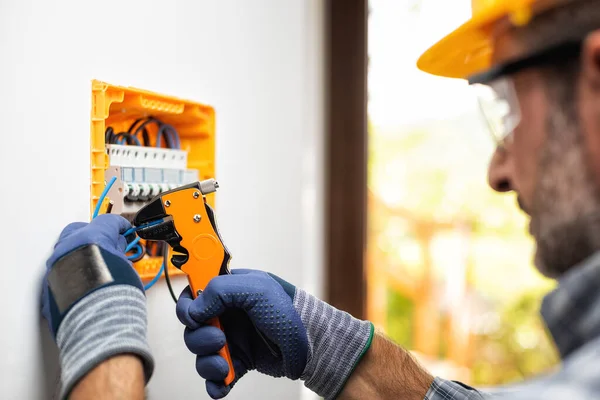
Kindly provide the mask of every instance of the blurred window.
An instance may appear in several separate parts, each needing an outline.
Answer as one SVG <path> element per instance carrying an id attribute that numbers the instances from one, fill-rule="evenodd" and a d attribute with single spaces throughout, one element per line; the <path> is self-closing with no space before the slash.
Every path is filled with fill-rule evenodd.
<path id="1" fill-rule="evenodd" d="M 495 194 L 486 184 L 486 170 L 494 145 L 479 111 L 478 99 L 464 81 L 434 77 L 418 71 L 415 62 L 422 51 L 470 16 L 470 0 L 371 0 L 369 22 L 369 217 L 367 269 L 368 279 L 368 318 L 400 344 L 410 349 L 436 374 L 478 385 L 487 385 L 511 382 L 551 368 L 556 362 L 556 355 L 538 313 L 539 302 L 552 283 L 542 278 L 531 265 L 533 242 L 526 232 L 527 219 L 517 210 L 515 196 Z"/>

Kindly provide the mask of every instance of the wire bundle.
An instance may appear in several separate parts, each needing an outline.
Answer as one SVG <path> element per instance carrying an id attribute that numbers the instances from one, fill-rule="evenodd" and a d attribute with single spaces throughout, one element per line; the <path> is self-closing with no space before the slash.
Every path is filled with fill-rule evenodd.
<path id="1" fill-rule="evenodd" d="M 156 126 L 156 134 L 155 147 L 161 148 L 163 146 L 170 149 L 181 149 L 180 137 L 177 131 L 172 125 L 168 124 L 153 116 L 148 116 L 137 119 L 131 124 L 126 132 L 122 132 L 116 133 L 113 127 L 107 127 L 105 131 L 105 140 L 106 144 L 112 144 L 138 146 L 152 147 L 149 129 L 148 128 L 152 125 Z M 140 261 L 147 255 L 154 257 L 163 256 L 163 261 L 161 267 L 153 279 L 144 286 L 145 291 L 150 289 L 159 279 L 164 272 L 169 291 L 174 301 L 177 302 L 177 298 L 174 293 L 166 266 L 168 263 L 168 258 L 167 243 L 161 245 L 153 242 L 147 242 L 146 245 L 140 243 L 140 238 L 136 236 L 127 246 L 125 251 L 129 260 L 134 263 Z M 116 180 L 114 176 L 107 184 L 102 193 L 99 199 L 93 214 L 93 219 L 97 216 L 106 196 Z M 130 229 L 123 234 L 127 238 L 135 234 L 139 227 Z"/>
<path id="2" fill-rule="evenodd" d="M 170 149 L 181 149 L 180 138 L 178 132 L 173 126 L 162 121 L 155 117 L 149 116 L 135 120 L 126 132 L 115 133 L 114 129 L 110 126 L 106 128 L 105 135 L 105 142 L 109 144 L 130 145 L 141 146 L 152 147 L 148 127 L 151 125 L 156 125 L 157 131 L 155 143 L 155 147 L 162 147 L 164 139 L 165 146 Z M 138 139 L 141 133 L 142 140 Z"/>
<path id="3" fill-rule="evenodd" d="M 150 246 L 157 248 L 152 255 L 157 257 L 162 252 L 163 261 L 159 270 L 152 280 L 147 283 L 144 287 L 144 290 L 148 290 L 159 280 L 161 275 L 165 272 L 165 277 L 170 294 L 174 301 L 177 302 L 177 298 L 173 290 L 168 272 L 168 268 L 164 268 L 168 263 L 168 251 L 165 250 L 167 245 L 165 242 L 161 247 L 156 243 Z M 136 262 L 142 259 L 147 252 L 148 249 L 143 246 L 140 242 L 141 238 L 135 234 L 136 230 L 163 222 L 160 220 L 143 226 L 137 227 L 132 227 L 123 234 L 126 238 L 132 235 L 136 235 L 136 236 L 127 246 L 125 250 L 126 254 L 134 250 L 136 251 L 126 257 L 131 261 Z M 98 200 L 98 202 L 93 212 L 92 219 L 97 217 L 107 194 L 116 181 L 116 177 L 113 177 L 106 185 Z"/>

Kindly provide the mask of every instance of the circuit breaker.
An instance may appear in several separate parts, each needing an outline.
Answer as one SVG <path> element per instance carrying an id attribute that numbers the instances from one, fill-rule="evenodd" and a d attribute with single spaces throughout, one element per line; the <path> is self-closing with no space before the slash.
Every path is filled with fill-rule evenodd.
<path id="1" fill-rule="evenodd" d="M 112 183 L 103 203 L 99 207 L 101 213 L 109 212 L 122 215 L 130 221 L 137 211 L 156 195 L 189 183 L 214 178 L 215 152 L 215 113 L 212 107 L 199 103 L 135 88 L 117 86 L 98 81 L 92 81 L 91 144 L 91 197 L 90 212 L 93 213 L 108 182 Z M 142 279 L 149 279 L 157 275 L 163 261 L 163 252 L 168 250 L 165 246 L 152 242 L 147 243 L 141 242 L 135 253 L 128 255 Z M 169 264 L 169 274 L 179 274 L 179 270 Z M 214 195 L 208 195 L 207 202 L 214 207 Z"/>

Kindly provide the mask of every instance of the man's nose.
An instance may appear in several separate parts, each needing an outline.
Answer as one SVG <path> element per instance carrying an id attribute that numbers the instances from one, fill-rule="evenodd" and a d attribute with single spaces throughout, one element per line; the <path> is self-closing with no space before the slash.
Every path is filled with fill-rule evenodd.
<path id="1" fill-rule="evenodd" d="M 497 147 L 493 155 L 488 168 L 488 183 L 492 189 L 498 192 L 508 192 L 514 190 L 513 184 L 511 178 L 511 171 L 508 151 L 503 147 Z"/>

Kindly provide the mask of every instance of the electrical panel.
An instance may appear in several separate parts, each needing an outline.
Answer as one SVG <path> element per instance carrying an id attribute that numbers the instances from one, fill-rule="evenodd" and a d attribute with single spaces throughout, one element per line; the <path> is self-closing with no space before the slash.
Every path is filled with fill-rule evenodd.
<path id="1" fill-rule="evenodd" d="M 99 209 L 101 213 L 120 214 L 131 221 L 138 210 L 156 195 L 186 184 L 214 177 L 215 139 L 215 113 L 213 108 L 204 104 L 134 88 L 117 86 L 98 81 L 92 81 L 91 144 L 91 214 L 96 209 L 100 198 L 108 183 L 112 183 Z M 144 251 L 129 256 L 142 279 L 146 280 L 157 276 L 163 261 L 161 252 L 168 251 L 163 245 L 159 250 L 156 243 L 142 243 L 138 246 Z M 181 272 L 170 264 L 169 273 L 174 275 Z M 214 195 L 208 195 L 207 202 L 214 207 Z"/>

